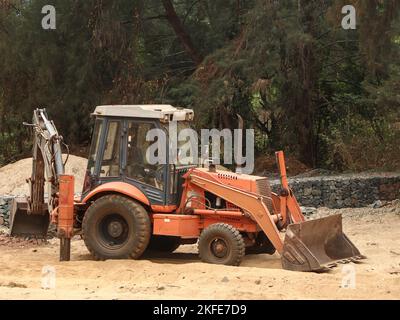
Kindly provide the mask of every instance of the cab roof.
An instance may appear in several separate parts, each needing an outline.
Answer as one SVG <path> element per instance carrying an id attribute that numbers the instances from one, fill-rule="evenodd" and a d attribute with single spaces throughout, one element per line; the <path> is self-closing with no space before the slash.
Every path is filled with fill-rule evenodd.
<path id="1" fill-rule="evenodd" d="M 161 105 L 152 105 L 109 105 L 97 106 L 93 114 L 94 116 L 117 117 L 144 118 L 148 118 L 159 119 L 165 121 L 169 121 L 192 120 L 194 115 L 194 111 L 190 109 L 176 108 L 170 105 L 163 104 Z"/>

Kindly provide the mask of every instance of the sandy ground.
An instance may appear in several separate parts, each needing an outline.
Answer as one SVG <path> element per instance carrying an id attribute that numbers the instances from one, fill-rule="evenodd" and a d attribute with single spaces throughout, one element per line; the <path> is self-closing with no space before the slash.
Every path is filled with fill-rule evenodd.
<path id="1" fill-rule="evenodd" d="M 25 180 L 31 177 L 32 167 L 32 158 L 27 158 L 0 168 L 0 195 L 12 195 L 16 196 L 29 194 L 29 187 Z M 67 162 L 65 170 L 67 174 L 73 174 L 75 177 L 75 192 L 81 192 L 87 164 L 87 159 L 80 157 L 70 155 Z M 66 155 L 62 155 L 65 161 Z"/>
<path id="2" fill-rule="evenodd" d="M 7 299 L 400 299 L 400 208 L 398 204 L 377 209 L 368 208 L 331 210 L 322 208 L 318 210 L 317 216 L 323 216 L 334 213 L 342 213 L 345 232 L 367 258 L 362 264 L 349 264 L 337 267 L 328 273 L 303 273 L 281 270 L 279 255 L 247 255 L 240 267 L 219 266 L 202 263 L 198 260 L 196 246 L 182 246 L 173 254 L 146 256 L 139 260 L 119 260 L 99 262 L 93 261 L 87 251 L 82 240 L 74 239 L 72 246 L 72 262 L 59 262 L 57 238 L 50 240 L 47 244 L 14 240 L 2 235 L 0 243 L 0 299 Z M 54 266 L 56 273 L 56 285 L 54 289 L 42 289 L 42 269 L 46 266 Z M 343 288 L 342 282 L 348 271 L 354 270 L 355 288 Z"/>
<path id="3" fill-rule="evenodd" d="M 199 261 L 196 246 L 182 246 L 172 254 L 148 254 L 139 260 L 119 260 L 99 262 L 93 261 L 80 237 L 73 240 L 72 247 L 72 262 L 58 262 L 58 239 L 52 239 L 47 242 L 11 238 L 3 234 L 5 229 L 0 227 L 0 299 L 400 299 L 400 200 L 396 203 L 377 209 L 368 208 L 332 210 L 321 207 L 313 217 L 316 218 L 337 213 L 342 213 L 345 232 L 368 259 L 359 264 L 349 264 L 337 267 L 328 273 L 301 273 L 282 270 L 279 255 L 247 255 L 240 267 L 231 267 L 206 264 Z M 13 164 L 0 168 L 0 195 L 10 194 L 17 195 L 27 194 L 28 190 L 25 181 L 31 174 L 31 159 L 24 159 Z M 65 172 L 76 175 L 76 191 L 80 193 L 87 159 L 71 156 Z M 43 269 L 51 266 L 55 271 L 55 288 L 43 290 Z M 343 279 L 355 279 L 354 288 L 342 288 Z M 354 278 L 350 275 L 354 270 Z"/>

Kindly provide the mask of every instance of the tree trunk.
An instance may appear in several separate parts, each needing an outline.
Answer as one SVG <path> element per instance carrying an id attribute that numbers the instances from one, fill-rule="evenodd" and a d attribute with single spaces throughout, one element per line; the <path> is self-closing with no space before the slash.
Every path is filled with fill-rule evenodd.
<path id="1" fill-rule="evenodd" d="M 304 43 L 300 42 L 298 45 L 298 55 L 299 59 L 298 64 L 298 71 L 299 79 L 302 84 L 302 88 L 296 100 L 296 108 L 297 112 L 296 117 L 298 121 L 296 128 L 298 139 L 301 161 L 307 165 L 314 167 L 316 163 L 315 137 L 314 132 L 314 115 L 317 107 L 313 101 L 312 97 L 316 84 L 316 74 L 318 67 L 318 61 L 316 61 L 315 52 L 315 48 L 309 43 Z M 301 17 L 305 32 L 315 38 L 317 32 L 315 29 L 315 23 L 316 19 L 312 7 L 306 9 L 301 6 L 301 1 L 299 0 L 300 17 Z"/>
<path id="2" fill-rule="evenodd" d="M 163 5 L 166 11 L 167 19 L 171 25 L 175 32 L 177 36 L 180 40 L 185 50 L 191 58 L 196 65 L 199 65 L 203 59 L 194 46 L 191 39 L 189 35 L 185 30 L 175 10 L 171 0 L 162 0 Z"/>

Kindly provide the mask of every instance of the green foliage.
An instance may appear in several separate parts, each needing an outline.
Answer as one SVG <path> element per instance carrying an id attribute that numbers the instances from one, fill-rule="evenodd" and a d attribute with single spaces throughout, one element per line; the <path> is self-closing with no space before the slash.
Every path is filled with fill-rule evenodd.
<path id="1" fill-rule="evenodd" d="M 97 104 L 164 103 L 195 109 L 197 127 L 233 128 L 237 126 L 237 113 L 243 117 L 246 127 L 256 129 L 256 153 L 263 154 L 282 148 L 309 165 L 342 170 L 359 170 L 383 167 L 390 169 L 399 168 L 399 158 L 400 78 L 399 1 L 355 0 L 266 1 L 262 0 L 180 0 L 173 1 L 174 9 L 195 48 L 204 59 L 200 66 L 193 62 L 184 45 L 168 21 L 162 1 L 125 0 L 117 1 L 90 0 L 84 1 L 53 0 L 52 4 L 57 8 L 57 30 L 41 29 L 41 9 L 48 1 L 2 0 L 0 6 L 0 164 L 28 155 L 30 146 L 29 130 L 20 124 L 30 120 L 34 107 L 45 107 L 68 143 L 73 146 L 86 145 L 90 142 L 91 122 L 86 120 Z M 341 8 L 346 4 L 353 4 L 357 10 L 357 30 L 341 29 Z"/>

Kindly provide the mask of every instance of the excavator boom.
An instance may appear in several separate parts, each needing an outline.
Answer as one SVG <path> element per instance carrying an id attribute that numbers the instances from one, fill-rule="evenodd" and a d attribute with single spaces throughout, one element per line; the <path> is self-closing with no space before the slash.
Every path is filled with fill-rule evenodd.
<path id="1" fill-rule="evenodd" d="M 30 193 L 29 197 L 14 199 L 11 210 L 10 221 L 10 231 L 11 235 L 26 235 L 40 237 L 46 237 L 52 210 L 57 207 L 57 194 L 59 190 L 59 176 L 64 174 L 64 165 L 62 160 L 61 147 L 62 138 L 58 134 L 53 122 L 49 120 L 45 109 L 35 109 L 32 124 L 24 124 L 32 127 L 34 136 L 33 145 L 32 176 L 28 180 Z M 46 181 L 48 182 L 47 187 L 47 194 L 45 194 Z"/>

